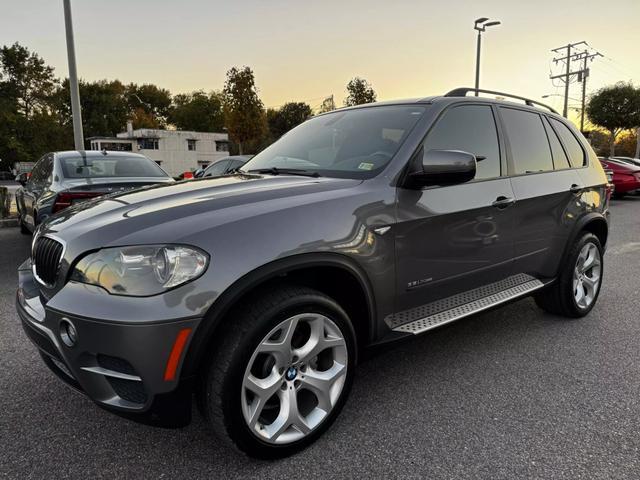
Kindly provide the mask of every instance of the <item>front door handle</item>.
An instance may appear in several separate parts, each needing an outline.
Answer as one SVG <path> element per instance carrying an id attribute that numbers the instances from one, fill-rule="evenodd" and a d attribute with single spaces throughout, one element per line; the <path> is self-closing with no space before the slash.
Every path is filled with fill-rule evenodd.
<path id="1" fill-rule="evenodd" d="M 499 196 L 492 204 L 492 206 L 498 208 L 498 209 L 502 209 L 506 208 L 515 203 L 516 200 L 514 198 L 510 197 L 503 196 Z"/>
<path id="2" fill-rule="evenodd" d="M 570 188 L 570 192 L 575 193 L 581 193 L 584 188 L 584 186 L 579 185 L 575 184 L 572 184 Z"/>

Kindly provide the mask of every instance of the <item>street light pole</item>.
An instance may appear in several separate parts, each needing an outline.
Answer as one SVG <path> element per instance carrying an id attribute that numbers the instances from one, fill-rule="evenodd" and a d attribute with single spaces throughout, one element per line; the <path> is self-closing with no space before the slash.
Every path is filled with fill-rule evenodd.
<path id="1" fill-rule="evenodd" d="M 478 31 L 477 38 L 476 65 L 475 80 L 475 96 L 479 95 L 480 62 L 481 52 L 481 35 L 486 29 L 488 27 L 500 25 L 501 23 L 500 21 L 496 21 L 485 23 L 490 19 L 486 17 L 482 17 L 475 20 L 474 25 L 474 29 Z"/>
<path id="2" fill-rule="evenodd" d="M 478 29 L 477 38 L 476 64 L 475 83 L 475 96 L 478 96 L 479 83 L 480 71 L 480 65 L 481 43 L 481 31 L 482 30 Z"/>
<path id="3" fill-rule="evenodd" d="M 69 71 L 69 80 L 73 123 L 75 150 L 84 150 L 84 142 L 78 81 L 76 63 L 72 18 L 70 0 L 63 0 L 67 48 Z"/>

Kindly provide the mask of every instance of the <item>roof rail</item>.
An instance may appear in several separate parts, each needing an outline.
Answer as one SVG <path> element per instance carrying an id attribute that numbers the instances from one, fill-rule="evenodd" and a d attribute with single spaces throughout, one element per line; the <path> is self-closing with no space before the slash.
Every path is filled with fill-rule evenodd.
<path id="1" fill-rule="evenodd" d="M 483 93 L 502 96 L 516 99 L 524 101 L 526 105 L 531 106 L 537 105 L 545 108 L 551 111 L 552 113 L 559 114 L 556 110 L 549 106 L 540 102 L 533 100 L 520 96 L 501 92 L 482 89 L 478 89 L 467 87 L 461 87 L 450 91 L 443 96 L 448 97 L 466 97 L 468 92 L 474 92 Z"/>

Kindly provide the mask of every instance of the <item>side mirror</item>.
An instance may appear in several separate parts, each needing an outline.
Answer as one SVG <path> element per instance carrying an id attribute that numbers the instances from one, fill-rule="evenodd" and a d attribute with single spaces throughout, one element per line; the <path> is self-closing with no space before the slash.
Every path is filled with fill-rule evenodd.
<path id="1" fill-rule="evenodd" d="M 429 150 L 422 157 L 422 161 L 419 170 L 411 173 L 410 177 L 413 183 L 420 186 L 439 185 L 450 185 L 464 183 L 473 179 L 476 174 L 476 157 L 472 154 L 467 152 L 456 150 Z"/>
<path id="2" fill-rule="evenodd" d="M 26 185 L 27 181 L 27 176 L 25 173 L 21 173 L 23 174 L 19 174 L 16 178 L 16 181 L 22 186 L 24 187 Z"/>

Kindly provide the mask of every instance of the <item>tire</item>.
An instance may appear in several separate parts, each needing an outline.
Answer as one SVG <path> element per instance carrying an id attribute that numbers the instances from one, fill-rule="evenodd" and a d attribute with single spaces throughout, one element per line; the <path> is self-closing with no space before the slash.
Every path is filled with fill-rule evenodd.
<path id="1" fill-rule="evenodd" d="M 346 313 L 332 298 L 310 288 L 293 286 L 282 286 L 268 290 L 254 298 L 246 298 L 241 307 L 226 318 L 227 324 L 216 343 L 204 369 L 198 394 L 199 407 L 216 435 L 226 444 L 238 449 L 251 457 L 270 459 L 285 457 L 303 449 L 321 436 L 337 417 L 345 402 L 352 383 L 356 358 L 356 347 L 354 329 Z M 247 385 L 256 388 L 256 377 L 271 386 L 257 389 L 262 395 L 254 395 Z M 304 350 L 313 346 L 314 335 L 324 340 L 305 354 Z M 319 395 L 307 387 L 329 386 L 328 393 L 318 388 Z M 286 427 L 293 417 L 298 425 Z M 332 378 L 315 383 L 322 375 Z M 331 347 L 321 347 L 325 342 L 331 342 Z M 256 419 L 253 427 L 248 426 L 251 419 Z M 312 352 L 322 352 L 314 358 Z M 280 345 L 294 345 L 293 349 Z M 258 354 L 258 347 L 266 350 Z M 270 398 L 266 403 L 260 398 Z M 258 415 L 252 414 L 253 406 Z M 287 407 L 295 404 L 296 409 Z"/>
<path id="2" fill-rule="evenodd" d="M 571 318 L 580 318 L 588 314 L 596 304 L 602 284 L 604 267 L 602 246 L 598 238 L 592 234 L 585 231 L 578 239 L 571 248 L 561 269 L 559 276 L 553 284 L 535 296 L 536 304 L 549 313 Z M 586 264 L 587 269 L 581 272 Z M 588 260 L 593 259 L 593 264 Z"/>
<path id="3" fill-rule="evenodd" d="M 613 194 L 613 198 L 619 200 L 624 199 L 626 195 L 626 193 L 620 193 L 614 192 Z"/>

